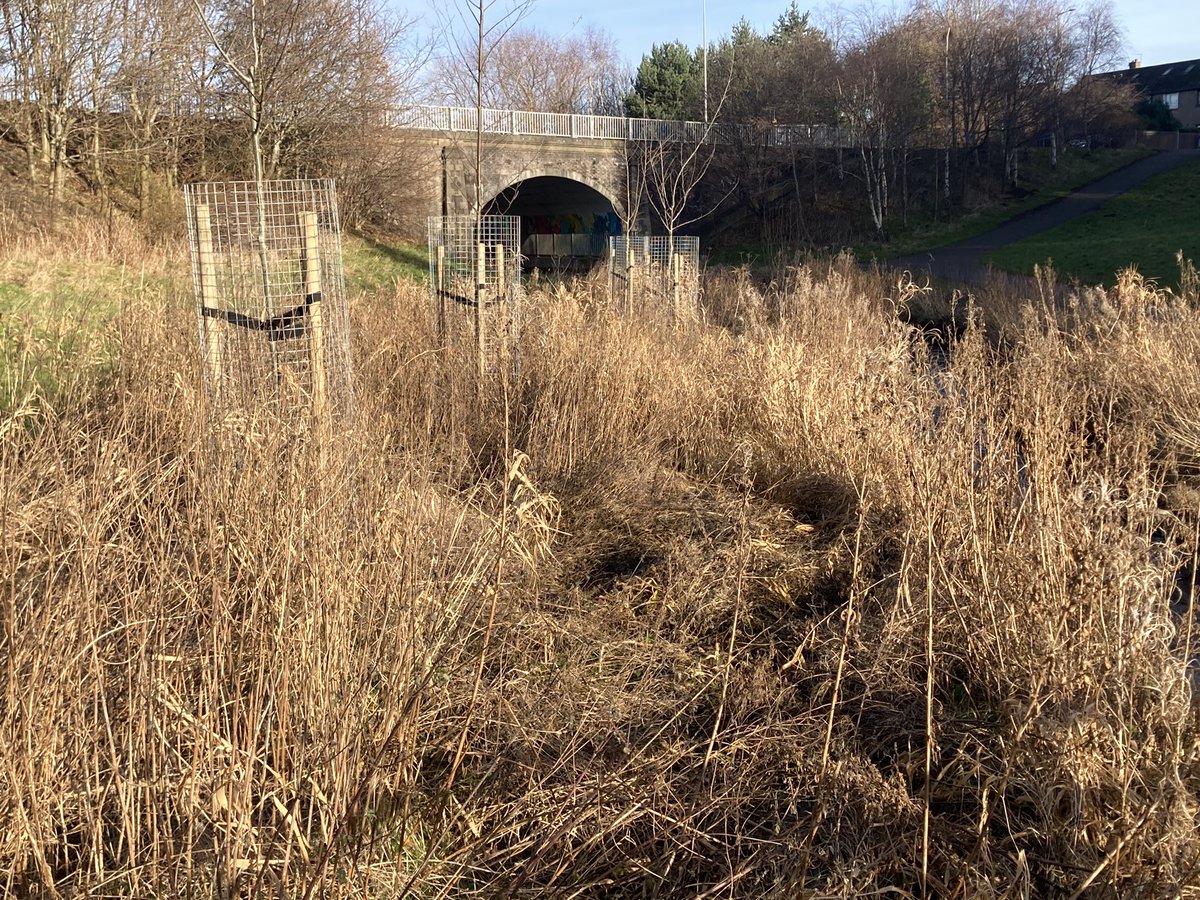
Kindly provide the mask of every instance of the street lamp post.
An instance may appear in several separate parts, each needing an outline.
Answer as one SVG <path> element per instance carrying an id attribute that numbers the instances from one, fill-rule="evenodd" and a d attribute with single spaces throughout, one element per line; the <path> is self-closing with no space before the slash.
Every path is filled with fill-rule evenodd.
<path id="1" fill-rule="evenodd" d="M 708 94 L 707 43 L 707 29 L 706 0 L 702 0 L 702 41 L 703 45 L 702 49 L 704 106 L 704 118 L 706 125 L 709 121 L 708 104 Z"/>

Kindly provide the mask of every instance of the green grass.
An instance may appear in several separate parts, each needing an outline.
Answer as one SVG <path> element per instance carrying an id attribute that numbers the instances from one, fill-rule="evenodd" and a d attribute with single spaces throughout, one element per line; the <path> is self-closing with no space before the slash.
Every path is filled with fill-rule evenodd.
<path id="1" fill-rule="evenodd" d="M 908 227 L 901 230 L 896 222 L 891 225 L 895 233 L 892 240 L 886 243 L 865 243 L 852 248 L 856 257 L 864 261 L 917 254 L 983 234 L 1018 216 L 1050 203 L 1094 181 L 1122 168 L 1152 153 L 1148 148 L 1135 147 L 1109 151 L 1085 151 L 1071 150 L 1060 154 L 1058 169 L 1050 169 L 1047 149 L 1034 151 L 1025 165 L 1022 179 L 1033 192 L 1024 197 L 988 206 L 949 221 L 911 219 Z"/>
<path id="2" fill-rule="evenodd" d="M 65 261 L 57 260 L 49 262 L 29 256 L 5 261 L 0 267 L 0 316 L 48 320 L 77 316 L 98 322 L 108 321 L 118 313 L 122 296 L 132 290 L 141 273 L 105 262 Z"/>
<path id="3" fill-rule="evenodd" d="M 1200 208 L 1200 161 L 1194 161 L 1148 181 L 1136 189 L 1111 200 L 1093 212 L 1074 221 L 1003 248 L 986 258 L 990 264 L 1010 272 L 1032 273 L 1035 264 L 1051 264 L 1058 275 L 1093 284 L 1113 285 L 1118 272 L 1130 266 L 1163 286 L 1178 287 L 1180 276 L 1175 254 L 1181 250 L 1188 259 L 1200 259 L 1200 230 L 1197 226 L 1197 212 Z"/>
<path id="4" fill-rule="evenodd" d="M 38 415 L 42 409 L 53 407 L 84 380 L 106 377 L 114 369 L 119 340 L 113 323 L 127 299 L 146 298 L 156 306 L 175 302 L 184 282 L 156 266 L 154 271 L 110 261 L 74 258 L 25 251 L 0 260 L 0 412 L 9 413 L 21 409 L 23 416 Z"/>
<path id="5" fill-rule="evenodd" d="M 125 305 L 136 300 L 152 309 L 192 304 L 191 271 L 186 254 L 147 257 L 146 264 L 125 264 L 106 258 L 89 258 L 77 253 L 60 253 L 47 248 L 22 250 L 0 257 L 0 414 L 31 403 L 34 410 L 52 404 L 71 387 L 60 380 L 63 372 L 101 377 L 113 367 L 118 347 L 114 322 Z M 348 234 L 342 239 L 345 280 L 352 296 L 390 290 L 397 280 L 423 280 L 427 271 L 427 254 L 422 246 L 391 244 Z"/>
<path id="6" fill-rule="evenodd" d="M 29 291 L 23 284 L 5 281 L 0 283 L 0 315 L 30 306 L 32 301 Z"/>
<path id="7" fill-rule="evenodd" d="M 387 243 L 367 237 L 344 235 L 342 244 L 344 268 L 347 284 L 351 292 L 372 293 L 391 286 L 399 279 L 414 281 L 425 280 L 428 272 L 428 252 L 425 246 L 399 242 Z"/>

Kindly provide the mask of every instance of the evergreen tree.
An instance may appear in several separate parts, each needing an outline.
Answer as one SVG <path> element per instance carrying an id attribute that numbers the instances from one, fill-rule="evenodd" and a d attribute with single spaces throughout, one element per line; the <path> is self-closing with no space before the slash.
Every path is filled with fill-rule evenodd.
<path id="1" fill-rule="evenodd" d="M 697 92 L 697 84 L 700 68 L 697 56 L 682 43 L 677 41 L 654 46 L 649 54 L 644 56 L 638 68 L 631 93 L 625 98 L 626 113 L 631 116 L 658 119 L 686 119 Z"/>

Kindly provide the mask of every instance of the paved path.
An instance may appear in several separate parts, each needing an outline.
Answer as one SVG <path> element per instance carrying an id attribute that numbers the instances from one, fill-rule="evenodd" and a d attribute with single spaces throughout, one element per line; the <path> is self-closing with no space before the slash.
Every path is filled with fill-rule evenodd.
<path id="1" fill-rule="evenodd" d="M 882 261 L 884 266 L 916 272 L 926 271 L 933 275 L 956 281 L 982 283 L 989 272 L 982 258 L 999 248 L 1063 224 L 1097 208 L 1105 202 L 1153 177 L 1188 161 L 1200 158 L 1200 150 L 1161 151 L 1139 160 L 1088 185 L 1059 200 L 1026 213 L 984 234 L 924 253 Z"/>

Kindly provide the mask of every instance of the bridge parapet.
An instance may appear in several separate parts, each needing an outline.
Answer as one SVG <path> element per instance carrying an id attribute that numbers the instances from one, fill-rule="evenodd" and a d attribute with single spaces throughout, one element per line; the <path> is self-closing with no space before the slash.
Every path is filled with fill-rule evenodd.
<path id="1" fill-rule="evenodd" d="M 484 134 L 530 137 L 549 137 L 582 140 L 647 142 L 656 141 L 712 142 L 726 144 L 736 143 L 783 147 L 794 146 L 829 148 L 856 146 L 856 133 L 848 129 L 825 125 L 770 125 L 762 127 L 740 124 L 681 121 L 483 108 L 483 130 Z M 385 124 L 397 128 L 451 133 L 478 131 L 478 112 L 475 107 L 412 106 L 387 110 Z"/>

